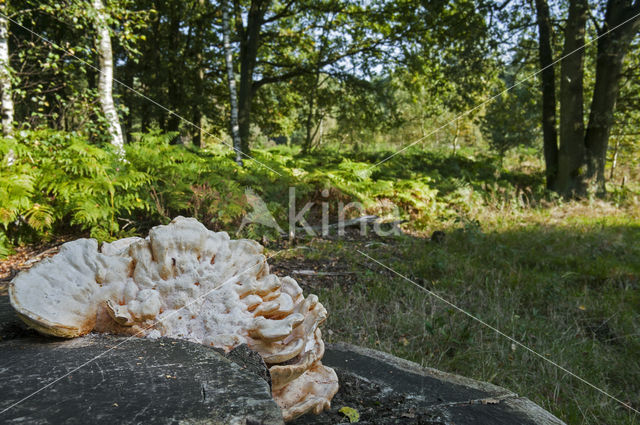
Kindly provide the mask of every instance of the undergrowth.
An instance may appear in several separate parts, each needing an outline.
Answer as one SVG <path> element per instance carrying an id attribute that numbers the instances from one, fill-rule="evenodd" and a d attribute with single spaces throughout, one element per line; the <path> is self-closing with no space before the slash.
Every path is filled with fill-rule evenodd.
<path id="1" fill-rule="evenodd" d="M 454 156 L 412 150 L 395 159 L 372 167 L 391 152 L 341 152 L 335 149 L 326 149 L 303 156 L 295 149 L 284 146 L 252 152 L 254 159 L 245 160 L 245 167 L 238 167 L 230 154 L 169 144 L 174 135 L 155 132 L 137 135 L 126 147 L 126 161 L 122 162 L 109 146 L 96 146 L 77 133 L 65 133 L 44 129 L 35 131 L 19 131 L 14 139 L 1 139 L 0 148 L 0 256 L 7 255 L 13 246 L 54 238 L 59 234 L 82 233 L 103 241 L 143 232 L 153 225 L 164 223 L 179 214 L 196 217 L 212 229 L 235 231 L 251 207 L 245 195 L 248 188 L 261 197 L 282 228 L 287 229 L 289 187 L 294 187 L 297 206 L 312 201 L 330 203 L 330 214 L 336 215 L 337 202 L 359 201 L 361 207 L 348 209 L 350 216 L 369 213 L 396 220 L 408 220 L 412 229 L 418 231 L 427 229 L 435 222 L 473 214 L 486 205 L 526 207 L 545 197 L 540 173 L 511 172 L 500 168 L 497 160 L 486 155 L 471 159 L 463 155 Z M 243 228 L 241 235 L 256 238 L 273 234 L 273 230 L 256 223 Z"/>
<path id="2" fill-rule="evenodd" d="M 432 297 L 412 284 L 356 253 L 359 249 L 508 334 L 622 400 L 640 409 L 639 277 L 640 273 L 640 192 L 636 182 L 610 186 L 609 201 L 565 202 L 544 191 L 543 175 L 534 158 L 509 162 L 475 152 L 427 152 L 414 148 L 382 163 L 393 152 L 382 149 L 353 152 L 328 147 L 303 156 L 297 149 L 283 146 L 254 151 L 243 167 L 236 166 L 232 154 L 214 147 L 207 151 L 170 143 L 174 135 L 155 132 L 137 135 L 126 147 L 126 161 L 121 161 L 109 146 L 96 146 L 78 134 L 41 130 L 17 132 L 15 139 L 0 139 L 0 257 L 7 256 L 16 245 L 45 241 L 69 234 L 107 240 L 146 232 L 152 226 L 167 222 L 177 215 L 194 216 L 211 229 L 230 231 L 235 237 L 274 238 L 274 229 L 255 223 L 238 230 L 244 216 L 253 209 L 246 193 L 258 194 L 283 230 L 288 228 L 289 188 L 295 188 L 296 214 L 306 202 L 315 202 L 305 217 L 313 224 L 319 223 L 323 202 L 333 223 L 337 218 L 337 205 L 358 201 L 362 207 L 349 209 L 349 215 L 375 214 L 395 222 L 404 220 L 404 235 L 351 240 L 302 237 L 306 250 L 294 250 L 273 260 L 315 261 L 328 271 L 336 263 L 345 265 L 353 278 L 312 288 L 330 312 L 325 339 L 352 342 L 388 351 L 422 364 L 501 385 L 530 398 L 571 424 L 638 423 L 638 419 L 613 401 Z M 439 229 L 445 237 L 433 241 L 425 237 Z"/>
<path id="3" fill-rule="evenodd" d="M 640 408 L 640 264 L 640 216 L 618 210 L 586 215 L 580 204 L 569 203 L 549 210 L 534 210 L 520 217 L 507 212 L 494 213 L 494 220 L 474 222 L 446 222 L 438 228 L 445 235 L 438 242 L 408 235 L 383 238 L 360 238 L 331 240 L 313 239 L 302 249 L 284 251 L 271 261 L 298 265 L 302 270 L 317 265 L 319 271 L 338 272 L 339 276 L 301 279 L 308 291 L 317 294 L 330 313 L 322 335 L 327 342 L 348 342 L 392 353 L 430 367 L 497 384 L 532 400 L 569 424 L 640 424 L 640 419 L 632 411 L 428 293 L 425 289 L 434 293 L 635 408 Z M 362 252 L 411 280 L 406 280 L 358 252 Z"/>

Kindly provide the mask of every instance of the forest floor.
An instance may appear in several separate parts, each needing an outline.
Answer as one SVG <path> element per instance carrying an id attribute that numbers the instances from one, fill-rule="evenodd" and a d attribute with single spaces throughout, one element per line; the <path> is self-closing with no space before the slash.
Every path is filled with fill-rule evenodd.
<path id="1" fill-rule="evenodd" d="M 637 209 L 616 207 L 606 202 L 592 201 L 519 210 L 489 211 L 468 222 L 445 222 L 425 233 L 407 231 L 400 235 L 381 237 L 370 231 L 364 236 L 356 229 L 349 229 L 344 236 L 304 237 L 291 241 L 278 240 L 266 242 L 272 273 L 294 276 L 307 294 L 316 293 L 330 314 L 322 332 L 326 342 L 348 342 L 391 353 L 423 365 L 499 385 L 527 397 L 570 424 L 639 424 L 640 418 L 616 402 L 435 297 L 434 293 L 633 407 L 640 410 L 640 214 Z M 0 262 L 0 294 L 16 273 L 55 253 L 63 239 L 43 245 L 18 248 L 15 254 Z M 435 230 L 442 232 L 438 238 L 428 237 Z"/>
<path id="2" fill-rule="evenodd" d="M 327 342 L 348 342 L 388 352 L 427 366 L 502 386 L 532 400 L 570 424 L 638 424 L 640 417 L 599 392 L 431 295 L 425 289 L 434 293 L 637 409 L 640 403 L 640 211 L 619 209 L 602 202 L 564 204 L 550 208 L 503 214 L 494 212 L 479 222 L 443 224 L 441 238 L 430 238 L 409 234 L 384 238 L 351 230 L 344 237 L 308 238 L 291 243 L 283 242 L 269 246 L 273 273 L 295 277 L 307 293 L 316 293 L 330 314 L 322 334 Z"/>

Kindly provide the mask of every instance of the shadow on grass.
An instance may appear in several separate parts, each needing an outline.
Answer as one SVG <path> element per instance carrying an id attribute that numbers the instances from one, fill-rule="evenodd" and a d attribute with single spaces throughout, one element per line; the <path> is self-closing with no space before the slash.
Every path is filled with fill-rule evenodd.
<path id="1" fill-rule="evenodd" d="M 518 346 L 357 253 L 358 249 L 504 332 L 529 347 L 631 405 L 640 408 L 640 231 L 640 224 L 611 217 L 605 220 L 593 217 L 571 225 L 553 226 L 541 223 L 484 230 L 480 227 L 470 229 L 448 228 L 443 243 L 405 236 L 380 240 L 357 239 L 334 242 L 313 241 L 306 253 L 298 254 L 297 260 L 324 264 L 327 271 L 346 268 L 354 273 L 340 278 L 318 278 L 311 284 L 330 313 L 324 334 L 329 341 L 346 341 L 390 352 L 428 366 L 501 385 L 531 399 L 569 423 L 618 424 L 638 423 L 632 412 L 588 386 Z"/>

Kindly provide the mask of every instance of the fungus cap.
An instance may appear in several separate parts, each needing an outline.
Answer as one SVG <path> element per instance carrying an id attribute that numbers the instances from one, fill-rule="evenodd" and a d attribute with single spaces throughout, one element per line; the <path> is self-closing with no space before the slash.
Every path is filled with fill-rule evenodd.
<path id="1" fill-rule="evenodd" d="M 126 238 L 99 246 L 94 239 L 81 239 L 64 244 L 57 255 L 16 276 L 9 288 L 11 304 L 28 325 L 45 334 L 64 337 L 76 337 L 92 331 L 146 336 L 150 338 L 171 337 L 229 350 L 243 343 L 261 354 L 271 371 L 274 397 L 282 409 L 285 420 L 290 420 L 309 411 L 320 412 L 330 406 L 330 400 L 337 391 L 338 383 L 335 372 L 321 363 L 324 347 L 319 326 L 327 317 L 326 311 L 315 295 L 304 297 L 298 283 L 290 277 L 281 278 L 270 273 L 261 245 L 251 240 L 231 240 L 225 232 L 211 232 L 193 218 L 176 217 L 169 225 L 153 227 L 146 238 Z"/>

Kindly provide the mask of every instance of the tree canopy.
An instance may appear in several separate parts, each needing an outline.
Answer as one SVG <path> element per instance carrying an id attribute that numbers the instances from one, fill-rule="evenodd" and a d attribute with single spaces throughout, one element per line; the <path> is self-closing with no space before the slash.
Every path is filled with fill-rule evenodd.
<path id="1" fill-rule="evenodd" d="M 97 15 L 102 13 L 113 47 L 114 103 L 125 140 L 133 140 L 135 134 L 156 129 L 173 134 L 172 143 L 192 143 L 200 147 L 230 141 L 232 116 L 237 117 L 236 150 L 247 156 L 253 147 L 274 143 L 299 144 L 306 153 L 328 142 L 357 146 L 386 142 L 401 148 L 437 129 L 418 146 L 450 144 L 455 152 L 459 143 L 483 146 L 501 156 L 519 146 L 537 146 L 546 159 L 547 187 L 569 197 L 605 191 L 605 167 L 631 160 L 638 145 L 630 135 L 638 133 L 634 106 L 638 101 L 635 76 L 640 5 L 632 0 L 610 0 L 605 4 L 579 0 L 549 4 L 547 0 L 525 1 L 458 0 L 402 1 L 301 0 L 165 1 L 109 0 L 100 11 L 95 3 L 79 0 L 51 1 L 16 0 L 2 4 L 6 20 L 8 61 L 4 67 L 7 99 L 12 100 L 11 115 L 14 125 L 82 132 L 99 144 L 114 138 L 113 114 L 107 111 L 101 95 Z M 225 51 L 225 27 L 229 30 Z"/>

